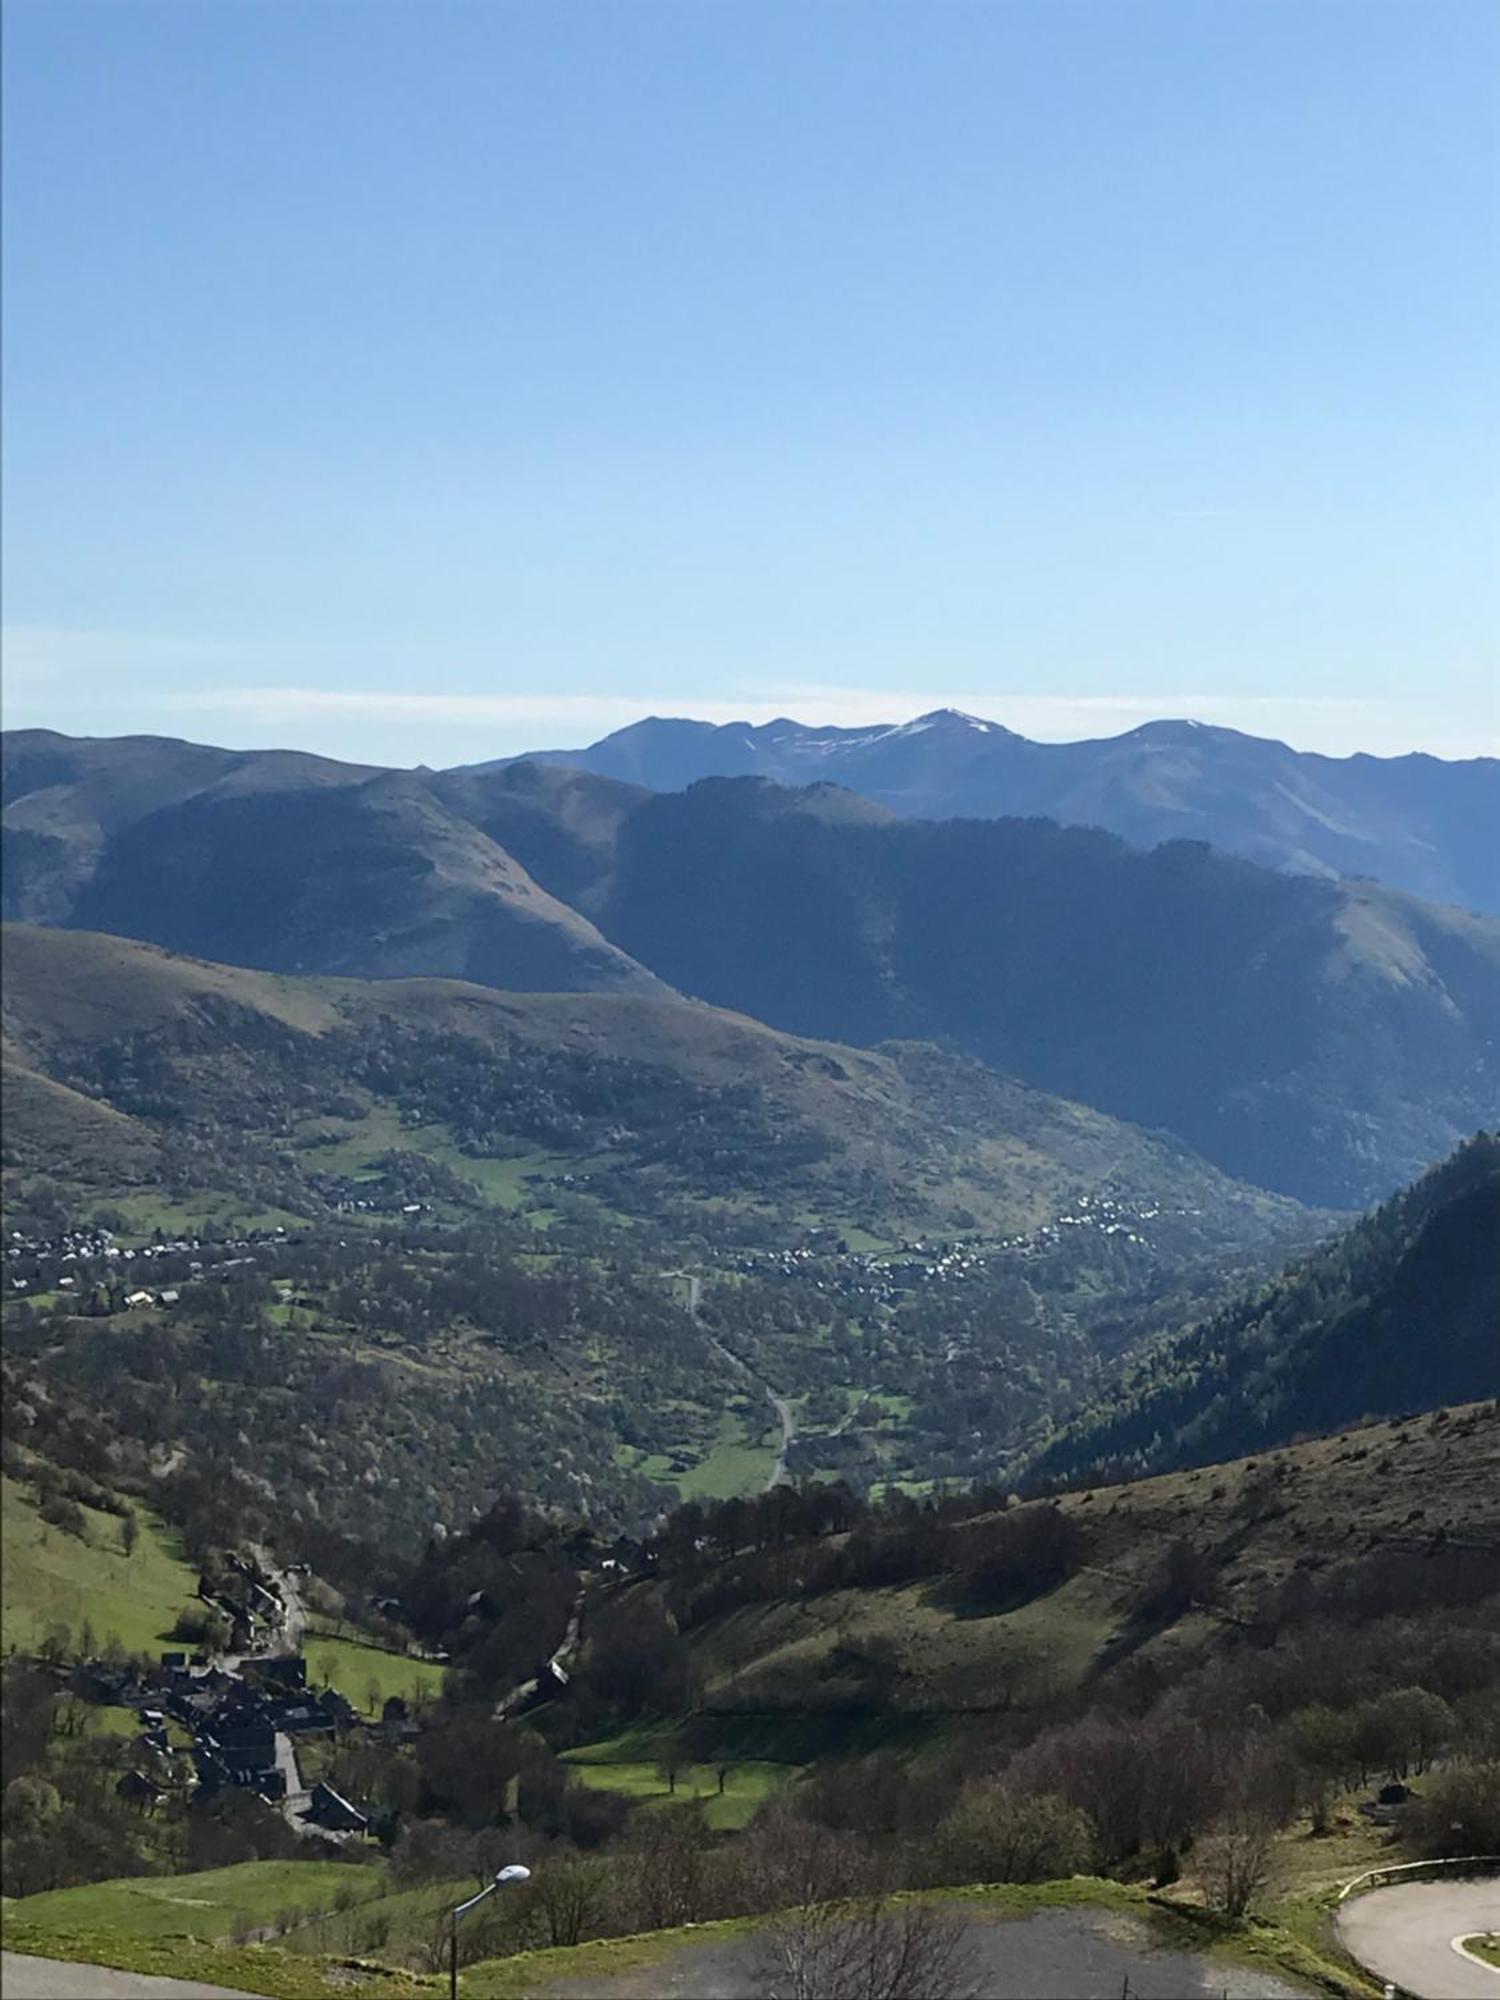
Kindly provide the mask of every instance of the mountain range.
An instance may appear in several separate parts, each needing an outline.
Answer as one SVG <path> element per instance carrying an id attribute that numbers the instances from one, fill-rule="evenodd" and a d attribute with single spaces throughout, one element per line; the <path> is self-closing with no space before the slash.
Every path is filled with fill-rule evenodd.
<path id="1" fill-rule="evenodd" d="M 786 1033 L 863 1046 L 893 1040 L 943 1043 L 1033 1087 L 1173 1136 L 1233 1176 L 1323 1206 L 1361 1207 L 1410 1179 L 1493 1116 L 1500 1097 L 1500 924 L 1381 886 L 1276 872 L 1189 841 L 1142 851 L 1107 833 L 1040 820 L 909 819 L 832 784 L 789 789 L 762 779 L 708 779 L 675 794 L 530 761 L 481 772 L 392 772 L 278 752 L 230 752 L 147 737 L 94 742 L 24 731 L 5 739 L 5 915 L 12 918 L 140 938 L 182 953 L 265 970 L 374 978 L 452 976 L 512 990 L 686 996 L 752 1016 Z"/>
<path id="2" fill-rule="evenodd" d="M 1191 721 L 1156 720 L 1114 738 L 1063 743 L 1034 742 L 994 722 L 942 708 L 902 724 L 855 728 L 810 727 L 785 717 L 762 725 L 648 717 L 581 749 L 528 753 L 533 761 L 558 763 L 662 791 L 679 790 L 707 776 L 760 776 L 789 786 L 831 781 L 903 815 L 925 818 L 1036 816 L 1103 828 L 1139 845 L 1194 838 L 1274 868 L 1329 877 L 1368 876 L 1433 900 L 1500 915 L 1500 761 L 1490 756 L 1449 762 L 1426 755 L 1332 757 L 1295 751 L 1282 743 Z"/>

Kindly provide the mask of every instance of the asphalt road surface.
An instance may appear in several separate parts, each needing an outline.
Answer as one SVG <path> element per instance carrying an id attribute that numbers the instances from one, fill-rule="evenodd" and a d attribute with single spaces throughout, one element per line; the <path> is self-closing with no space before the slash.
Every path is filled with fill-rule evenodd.
<path id="1" fill-rule="evenodd" d="M 244 2000 L 243 1994 L 231 1989 L 155 1975 L 134 1973 L 98 1966 L 4 1952 L 0 1957 L 0 1993 L 4 2000 Z"/>
<path id="2" fill-rule="evenodd" d="M 1500 1974 L 1454 1951 L 1453 1940 L 1500 1927 L 1500 1877 L 1482 1881 L 1410 1883 L 1378 1889 L 1352 1899 L 1339 1912 L 1338 1927 L 1346 1950 L 1379 1977 L 1420 2000 L 1500 2000 Z"/>
<path id="3" fill-rule="evenodd" d="M 1127 1990 L 1132 2000 L 1289 2000 L 1299 2000 L 1299 1990 L 1267 1973 L 1193 1955 L 1155 1949 L 1146 1926 L 1102 1913 L 1058 1910 L 1006 1922 L 977 1917 L 970 1924 L 970 1977 L 985 2000 L 1118 2000 Z M 548 1989 L 548 2000 L 753 2000 L 777 1989 L 761 1941 L 752 1935 L 680 1948 L 664 1962 L 580 1981 L 563 1981 Z"/>

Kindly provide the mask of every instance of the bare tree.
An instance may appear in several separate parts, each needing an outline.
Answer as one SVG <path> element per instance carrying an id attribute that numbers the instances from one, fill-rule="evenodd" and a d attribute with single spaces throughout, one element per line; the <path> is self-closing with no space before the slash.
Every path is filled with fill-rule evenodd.
<path id="1" fill-rule="evenodd" d="M 666 1785 L 669 1795 L 675 1796 L 677 1781 L 685 1766 L 686 1760 L 682 1744 L 675 1738 L 667 1738 L 660 1750 L 655 1763 L 656 1774 Z"/>
<path id="2" fill-rule="evenodd" d="M 1198 1871 L 1208 1902 L 1222 1914 L 1237 1921 L 1246 1915 L 1273 1879 L 1275 1826 L 1271 1815 L 1243 1803 L 1231 1809 L 1218 1822 L 1202 1844 L 1198 1860 Z"/>
<path id="3" fill-rule="evenodd" d="M 744 1912 L 759 1914 L 851 1900 L 879 1888 L 872 1852 L 861 1837 L 803 1816 L 788 1798 L 779 1798 L 764 1807 L 737 1846 L 735 1875 L 739 1906 Z"/>
<path id="4" fill-rule="evenodd" d="M 539 1871 L 535 1881 L 534 1900 L 547 1931 L 547 1943 L 552 1946 L 576 1946 L 603 1915 L 607 1902 L 607 1877 L 602 1863 L 578 1860 L 555 1860 Z"/>
<path id="5" fill-rule="evenodd" d="M 697 1804 L 665 1805 L 637 1816 L 639 1823 L 628 1851 L 640 1929 L 670 1928 L 702 1917 L 709 1874 L 709 1857 L 702 1811 Z"/>
<path id="6" fill-rule="evenodd" d="M 846 1902 L 810 1905 L 787 1913 L 767 1931 L 762 1990 L 773 2000 L 970 2000 L 977 1992 L 977 1957 L 963 1917 L 911 1897 L 894 1901 L 878 1894 Z"/>

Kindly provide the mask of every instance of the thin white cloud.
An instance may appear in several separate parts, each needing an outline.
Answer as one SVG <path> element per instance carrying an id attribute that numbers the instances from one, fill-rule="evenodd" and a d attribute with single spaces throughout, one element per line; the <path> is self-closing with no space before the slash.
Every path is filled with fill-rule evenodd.
<path id="1" fill-rule="evenodd" d="M 1058 741 L 1117 734 L 1156 718 L 1191 719 L 1288 741 L 1295 747 L 1344 756 L 1359 750 L 1388 755 L 1420 748 L 1449 757 L 1500 754 L 1500 734 L 1474 737 L 1432 705 L 1357 697 L 1184 694 L 1114 696 L 905 691 L 787 683 L 730 700 L 697 700 L 671 696 L 525 693 L 484 694 L 284 687 L 249 687 L 161 697 L 161 705 L 181 712 L 255 717 L 265 725 L 290 724 L 301 718 L 340 716 L 438 730 L 483 726 L 514 739 L 510 748 L 575 747 L 649 715 L 759 724 L 787 715 L 815 727 L 862 727 L 899 722 L 934 708 L 955 706 L 1039 740 Z"/>
<path id="2" fill-rule="evenodd" d="M 991 719 L 1041 741 L 1115 735 L 1149 720 L 1184 717 L 1283 739 L 1298 748 L 1343 756 L 1359 750 L 1388 756 L 1419 748 L 1447 758 L 1500 754 L 1500 731 L 1454 703 L 1353 696 L 1199 693 L 1045 693 L 934 687 L 898 689 L 835 685 L 809 678 L 756 678 L 730 694 L 701 699 L 651 689 L 622 693 L 566 693 L 539 687 L 547 673 L 514 670 L 502 690 L 433 689 L 434 667 L 403 648 L 352 649 L 59 628 L 6 628 L 4 691 L 8 723 L 110 734 L 153 728 L 240 743 L 270 740 L 389 763 L 443 762 L 587 743 L 646 715 L 687 716 L 714 723 L 761 723 L 786 715 L 816 727 L 858 727 L 899 721 L 947 705 Z M 383 685 L 357 687 L 329 685 L 362 670 Z M 473 680 L 480 670 L 464 661 L 452 677 Z"/>

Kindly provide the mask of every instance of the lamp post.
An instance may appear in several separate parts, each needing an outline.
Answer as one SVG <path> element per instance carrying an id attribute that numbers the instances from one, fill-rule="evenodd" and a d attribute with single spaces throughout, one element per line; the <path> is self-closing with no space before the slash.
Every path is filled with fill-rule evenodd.
<path id="1" fill-rule="evenodd" d="M 532 1871 L 520 1864 L 509 1864 L 501 1869 L 489 1884 L 475 1895 L 450 1911 L 449 1990 L 450 2000 L 458 2000 L 458 1919 L 483 1901 L 492 1893 L 503 1886 L 528 1880 Z"/>

